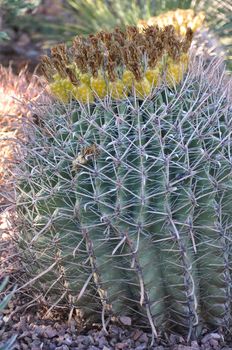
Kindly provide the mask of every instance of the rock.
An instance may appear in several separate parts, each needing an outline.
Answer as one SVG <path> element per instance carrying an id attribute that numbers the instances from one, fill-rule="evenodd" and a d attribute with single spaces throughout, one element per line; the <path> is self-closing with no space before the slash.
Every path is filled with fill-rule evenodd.
<path id="1" fill-rule="evenodd" d="M 91 340 L 88 336 L 80 335 L 78 337 L 77 335 L 76 341 L 78 344 L 81 343 L 85 345 L 89 345 L 91 342 Z"/>
<path id="2" fill-rule="evenodd" d="M 80 344 L 76 347 L 72 347 L 69 349 L 74 350 L 86 350 L 90 348 L 86 348 L 86 346 L 82 344 Z"/>
<path id="3" fill-rule="evenodd" d="M 169 343 L 172 345 L 174 345 L 178 343 L 178 337 L 176 335 L 172 334 L 171 334 L 169 338 Z"/>
<path id="4" fill-rule="evenodd" d="M 143 334 L 139 337 L 138 341 L 141 343 L 146 343 L 146 345 L 148 341 L 148 337 L 146 333 L 141 333 Z"/>
<path id="5" fill-rule="evenodd" d="M 98 340 L 98 346 L 101 348 L 103 348 L 107 346 L 108 344 L 108 342 L 105 337 L 100 337 Z"/>
<path id="6" fill-rule="evenodd" d="M 115 349 L 115 346 L 117 342 L 116 338 L 112 337 L 114 338 L 111 338 L 109 342 L 111 346 Z"/>
<path id="7" fill-rule="evenodd" d="M 31 343 L 31 333 L 27 332 L 30 333 L 26 336 L 25 336 L 23 340 L 24 340 L 24 342 L 30 345 Z"/>
<path id="8" fill-rule="evenodd" d="M 109 333 L 111 333 L 115 335 L 117 335 L 121 332 L 120 331 L 119 327 L 118 327 L 114 325 L 113 324 L 110 328 Z"/>
<path id="9" fill-rule="evenodd" d="M 142 344 L 138 346 L 134 349 L 137 350 L 146 350 L 147 349 L 147 345 L 146 344 Z"/>
<path id="10" fill-rule="evenodd" d="M 31 335 L 31 338 L 34 340 L 38 340 L 38 337 L 36 333 L 35 335 L 34 331 Z"/>
<path id="11" fill-rule="evenodd" d="M 210 333 L 206 334 L 201 340 L 201 343 L 204 344 L 207 342 L 211 339 L 217 340 L 219 341 L 221 339 L 221 335 L 217 333 Z"/>
<path id="12" fill-rule="evenodd" d="M 143 333 L 141 330 L 137 329 L 136 330 L 132 332 L 131 336 L 134 341 L 140 340 L 139 339 L 140 337 Z"/>
<path id="13" fill-rule="evenodd" d="M 63 344 L 70 346 L 73 342 L 72 338 L 70 337 L 65 337 L 64 342 L 63 340 Z"/>
<path id="14" fill-rule="evenodd" d="M 213 338 L 212 337 L 209 341 L 209 343 L 213 349 L 218 349 L 219 345 L 219 341 Z"/>
<path id="15" fill-rule="evenodd" d="M 119 319 L 122 324 L 127 326 L 131 326 L 132 322 L 131 318 L 126 316 L 121 316 Z"/>
<path id="16" fill-rule="evenodd" d="M 50 326 L 48 326 L 45 331 L 45 333 L 44 331 L 45 337 L 49 338 L 49 339 L 53 338 L 58 335 L 58 334 L 57 330 L 53 328 Z"/>
<path id="17" fill-rule="evenodd" d="M 56 349 L 56 345 L 53 343 L 52 342 L 49 346 L 49 350 L 55 350 Z"/>
<path id="18" fill-rule="evenodd" d="M 56 338 L 57 341 L 57 345 L 60 346 L 62 345 L 64 340 L 64 336 L 58 336 L 60 337 Z"/>
<path id="19" fill-rule="evenodd" d="M 36 348 L 34 350 L 38 349 L 42 350 L 40 348 L 41 341 L 38 339 L 36 339 L 36 341 L 35 339 L 31 345 L 32 345 L 32 347 Z"/>
<path id="20" fill-rule="evenodd" d="M 35 335 L 43 337 L 41 336 L 43 336 L 44 330 L 43 326 L 37 325 L 39 326 L 36 325 L 33 332 Z"/>
<path id="21" fill-rule="evenodd" d="M 26 344 L 22 342 L 20 344 L 22 350 L 29 350 L 28 344 Z"/>
<path id="22" fill-rule="evenodd" d="M 6 316 L 5 317 L 4 315 L 3 320 L 6 324 L 10 318 L 10 315 Z M 6 311 L 5 310 L 5 312 L 6 312 Z"/>
<path id="23" fill-rule="evenodd" d="M 115 347 L 115 350 L 122 350 L 127 348 L 127 344 L 125 343 L 120 342 L 122 343 L 117 343 Z"/>
<path id="24" fill-rule="evenodd" d="M 192 341 L 191 344 L 191 350 L 199 350 L 200 348 L 197 341 Z"/>

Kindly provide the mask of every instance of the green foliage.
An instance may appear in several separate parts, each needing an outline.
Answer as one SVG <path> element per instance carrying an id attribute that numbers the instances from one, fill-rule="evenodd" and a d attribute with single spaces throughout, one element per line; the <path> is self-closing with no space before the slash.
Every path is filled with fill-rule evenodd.
<path id="1" fill-rule="evenodd" d="M 166 1 L 144 0 L 140 1 L 136 0 L 130 1 L 118 0 L 120 1 L 88 0 L 68 0 L 68 3 L 73 12 L 78 18 L 77 24 L 75 24 L 76 32 L 85 34 L 94 33 L 102 30 L 109 30 L 118 26 L 122 28 L 128 25 L 136 25 L 140 19 L 147 19 L 162 12 L 177 8 L 190 8 L 191 4 L 191 0 L 177 1 L 179 0 L 171 1 Z"/>
<path id="2" fill-rule="evenodd" d="M 52 306 L 62 304 L 79 308 L 89 316 L 101 319 L 104 325 L 106 318 L 115 315 L 129 315 L 141 325 L 151 325 L 154 335 L 175 330 L 194 338 L 200 334 L 202 327 L 228 329 L 232 326 L 231 226 L 232 222 L 231 201 L 232 180 L 231 175 L 231 147 L 232 119 L 231 102 L 227 94 L 230 87 L 224 85 L 225 78 L 217 61 L 213 61 L 206 69 L 196 60 L 181 84 L 171 89 L 164 85 L 157 88 L 152 96 L 142 100 L 132 96 L 118 101 L 111 100 L 109 96 L 89 105 L 79 104 L 76 100 L 64 105 L 56 103 L 43 108 L 39 125 L 34 126 L 34 136 L 30 137 L 25 149 L 27 156 L 21 165 L 18 176 L 16 207 L 19 219 L 19 240 L 25 268 L 35 289 L 44 294 Z"/>
<path id="3" fill-rule="evenodd" d="M 11 30 L 8 35 L 7 32 L 8 30 L 13 28 L 28 34 L 33 42 L 38 42 L 45 47 L 50 45 L 55 42 L 59 41 L 61 36 L 63 38 L 70 39 L 75 33 L 68 31 L 63 18 L 56 18 L 56 23 L 55 23 L 49 19 L 44 18 L 44 15 L 36 14 L 36 9 L 40 4 L 42 0 L 0 0 L 0 8 L 2 13 L 2 17 L 3 27 L 4 32 L 0 32 L 0 41 L 5 40 L 9 40 L 11 37 Z"/>
<path id="4" fill-rule="evenodd" d="M 9 40 L 10 39 L 7 33 L 3 32 L 0 32 L 0 43 L 2 41 Z"/>
<path id="5" fill-rule="evenodd" d="M 33 10 L 35 7 L 39 5 L 40 1 L 41 0 L 0 0 L 0 7 L 2 11 L 5 11 L 6 15 L 9 16 L 18 15 L 23 13 L 28 10 Z"/>
<path id="6" fill-rule="evenodd" d="M 4 29 L 6 28 L 12 27 L 16 17 L 18 21 L 20 16 L 25 16 L 26 12 L 30 10 L 32 10 L 37 6 L 39 5 L 40 1 L 41 0 L 0 0 L 0 16 L 1 16 L 0 20 L 2 20 Z M 2 41 L 9 40 L 10 38 L 8 34 L 4 31 L 0 31 L 0 42 Z"/>
<path id="7" fill-rule="evenodd" d="M 12 292 L 4 297 L 2 301 L 0 301 L 0 313 L 3 311 L 8 304 L 14 292 L 13 290 Z M 2 345 L 0 345 L 0 350 L 9 350 L 13 349 L 13 346 L 17 336 L 13 336 L 6 344 Z M 0 294 L 4 290 L 8 282 L 8 277 L 6 277 L 3 281 L 0 286 Z"/>

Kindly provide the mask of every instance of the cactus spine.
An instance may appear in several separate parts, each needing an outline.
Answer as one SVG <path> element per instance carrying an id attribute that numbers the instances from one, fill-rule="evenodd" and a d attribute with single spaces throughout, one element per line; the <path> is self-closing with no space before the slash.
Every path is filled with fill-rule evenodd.
<path id="1" fill-rule="evenodd" d="M 107 316 L 124 315 L 139 316 L 139 322 L 151 326 L 155 337 L 163 331 L 176 329 L 191 336 L 198 334 L 203 326 L 228 328 L 232 324 L 231 309 L 231 212 L 230 203 L 232 179 L 231 174 L 231 148 L 232 114 L 228 91 L 216 66 L 216 61 L 205 67 L 192 57 L 188 71 L 181 81 L 174 76 L 175 84 L 169 84 L 166 78 L 168 64 L 175 64 L 189 46 L 189 38 L 179 42 L 171 26 L 161 31 L 155 27 L 145 32 L 154 43 L 161 34 L 168 38 L 161 55 L 157 57 L 157 51 L 142 51 L 154 71 L 161 62 L 165 62 L 159 88 L 150 89 L 150 93 L 141 92 L 145 72 L 140 69 L 138 58 L 139 53 L 129 40 L 130 35 L 141 38 L 136 28 L 127 28 L 128 42 L 122 41 L 124 57 L 133 56 L 134 60 L 130 71 L 127 66 L 121 77 L 133 87 L 124 97 L 109 95 L 99 99 L 99 91 L 93 91 L 95 102 L 83 103 L 70 94 L 68 104 L 57 103 L 47 108 L 42 117 L 43 127 L 35 129 L 35 137 L 30 144 L 18 185 L 17 210 L 20 221 L 20 239 L 27 273 L 38 275 L 37 285 L 55 305 L 61 302 L 80 308 L 90 315 L 100 315 L 104 324 Z M 53 50 L 53 63 L 48 57 L 43 60 L 45 70 L 49 79 L 53 76 L 54 65 L 62 73 L 60 62 L 71 64 L 63 45 Z M 117 55 L 113 60 L 113 48 L 107 43 L 109 61 L 105 63 L 110 67 L 102 76 L 96 64 L 90 63 L 92 74 L 89 83 L 111 74 L 111 82 L 116 70 Z M 91 36 L 87 44 L 95 48 L 96 56 L 94 62 L 101 64 L 101 44 L 113 39 L 104 32 L 95 37 Z M 82 74 L 89 74 L 84 63 L 86 48 L 81 39 L 75 39 L 75 45 L 80 45 L 78 59 L 80 69 L 82 64 Z M 68 71 L 72 84 L 80 84 L 78 78 Z M 120 31 L 120 38 L 125 39 L 124 34 Z"/>

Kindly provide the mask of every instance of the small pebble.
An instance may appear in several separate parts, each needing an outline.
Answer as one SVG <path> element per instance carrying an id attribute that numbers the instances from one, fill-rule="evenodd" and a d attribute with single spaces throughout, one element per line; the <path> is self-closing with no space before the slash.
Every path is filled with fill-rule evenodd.
<path id="1" fill-rule="evenodd" d="M 119 318 L 120 322 L 124 325 L 129 326 L 131 326 L 132 322 L 131 318 L 126 316 L 123 316 Z"/>
<path id="2" fill-rule="evenodd" d="M 197 341 L 192 341 L 191 344 L 191 350 L 200 350 L 200 348 Z"/>
<path id="3" fill-rule="evenodd" d="M 204 344 L 210 340 L 211 339 L 219 340 L 221 339 L 221 335 L 220 335 L 217 333 L 209 333 L 207 334 L 202 338 L 201 343 Z"/>
<path id="4" fill-rule="evenodd" d="M 29 345 L 21 342 L 20 345 L 22 350 L 29 350 L 28 346 Z"/>
<path id="5" fill-rule="evenodd" d="M 56 347 L 55 350 L 69 350 L 69 347 L 66 345 L 61 345 L 63 346 Z"/>
<path id="6" fill-rule="evenodd" d="M 146 350 L 147 349 L 147 345 L 146 344 L 142 344 L 138 346 L 134 349 L 137 350 Z"/>
<path id="7" fill-rule="evenodd" d="M 73 342 L 72 338 L 70 337 L 66 337 L 63 342 L 65 345 L 70 346 Z"/>
<path id="8" fill-rule="evenodd" d="M 212 337 L 209 341 L 209 343 L 213 349 L 218 349 L 219 344 L 218 340 L 217 340 L 213 338 Z"/>
<path id="9" fill-rule="evenodd" d="M 139 337 L 138 341 L 141 343 L 147 343 L 148 341 L 148 337 L 146 333 L 144 333 Z"/>

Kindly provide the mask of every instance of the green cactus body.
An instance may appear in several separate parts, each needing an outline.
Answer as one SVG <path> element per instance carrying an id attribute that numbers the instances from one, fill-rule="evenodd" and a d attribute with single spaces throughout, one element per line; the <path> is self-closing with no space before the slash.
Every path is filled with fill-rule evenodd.
<path id="1" fill-rule="evenodd" d="M 163 332 L 179 330 L 190 338 L 198 335 L 202 327 L 231 327 L 231 284 L 231 191 L 232 185 L 231 168 L 231 145 L 232 117 L 231 104 L 222 77 L 218 83 L 210 73 L 213 67 L 203 68 L 197 60 L 198 68 L 190 70 L 181 84 L 169 88 L 164 84 L 142 99 L 132 95 L 124 99 L 112 100 L 108 97 L 86 105 L 73 99 L 66 107 L 58 103 L 53 108 L 53 112 L 42 118 L 43 126 L 36 131 L 24 162 L 18 187 L 17 212 L 21 221 L 20 232 L 21 246 L 27 272 L 33 276 L 37 275 L 35 289 L 42 288 L 42 292 L 55 304 L 65 303 L 83 310 L 89 315 L 95 315 L 105 323 L 105 317 L 130 315 L 141 325 L 149 325 L 156 337 Z M 215 69 L 215 74 L 221 74 L 220 69 Z"/>
<path id="2" fill-rule="evenodd" d="M 67 303 L 72 305 L 75 300 L 76 305 L 80 305 L 79 296 L 85 283 L 89 278 L 91 268 L 88 262 L 88 253 L 85 242 L 80 232 L 80 224 L 75 215 L 75 211 L 76 197 L 70 184 L 72 180 L 72 164 L 63 158 L 63 151 L 70 158 L 70 145 L 73 145 L 73 134 L 64 135 L 68 132 L 63 127 L 57 132 L 58 137 L 54 139 L 50 134 L 46 139 L 49 145 L 47 153 L 42 152 L 40 159 L 42 163 L 38 162 L 38 157 L 34 157 L 28 156 L 28 162 L 27 166 L 30 173 L 33 168 L 34 172 L 30 179 L 24 180 L 20 185 L 20 194 L 17 200 L 18 212 L 19 216 L 26 215 L 29 219 L 21 222 L 21 231 L 25 232 L 25 236 L 21 237 L 19 243 L 24 252 L 25 260 L 30 260 L 31 264 L 25 266 L 26 273 L 35 276 L 41 273 L 40 278 L 35 280 L 35 285 L 38 290 L 42 290 L 43 294 L 50 294 L 52 303 L 56 304 L 57 300 L 66 300 Z M 88 305 L 86 311 L 86 315 L 91 314 L 96 308 L 96 300 L 93 308 L 91 300 L 95 290 L 89 282 L 85 290 L 85 294 L 81 301 Z M 80 286 L 75 291 L 75 286 Z M 74 278 L 77 273 L 78 279 Z M 54 151 L 59 148 L 59 152 Z M 55 295 L 55 299 L 51 298 Z"/>
<path id="3" fill-rule="evenodd" d="M 83 139 L 88 142 L 85 147 L 89 148 L 94 144 L 98 145 L 100 155 L 97 162 L 95 158 L 98 155 L 93 155 L 92 159 L 86 158 L 86 164 L 77 172 L 76 181 L 77 185 L 76 194 L 77 201 L 76 203 L 81 230 L 82 234 L 85 239 L 90 258 L 93 276 L 99 297 L 103 305 L 104 312 L 113 313 L 123 312 L 124 302 L 127 293 L 124 286 L 124 282 L 125 278 L 123 273 L 120 269 L 120 265 L 123 265 L 118 256 L 112 257 L 112 252 L 115 247 L 114 243 L 117 238 L 115 231 L 110 222 L 113 211 L 110 203 L 105 202 L 105 193 L 111 190 L 112 185 L 108 179 L 112 176 L 112 168 L 109 172 L 102 170 L 107 168 L 107 153 L 111 155 L 110 151 L 107 151 L 107 143 L 111 141 L 107 135 L 109 124 L 114 114 L 97 110 L 96 114 L 88 122 L 89 127 L 83 135 Z M 86 122 L 84 118 L 78 123 Z M 106 131 L 101 133 L 101 128 Z M 90 138 L 85 136 L 91 134 Z M 100 116 L 103 112 L 103 117 Z M 111 151 L 113 146 L 110 146 Z"/>
<path id="4" fill-rule="evenodd" d="M 203 318 L 206 322 L 220 326 L 227 324 L 227 327 L 231 321 L 231 308 L 230 304 L 231 294 L 231 275 L 229 265 L 231 245 L 228 239 L 228 230 L 230 219 L 227 215 L 226 203 L 230 191 L 231 181 L 231 159 L 229 155 L 231 150 L 230 133 L 225 132 L 225 128 L 230 128 L 230 122 L 226 125 L 223 115 L 217 130 L 212 122 L 215 118 L 215 114 L 220 107 L 221 101 L 217 101 L 217 109 L 211 117 L 211 120 L 206 121 L 204 129 L 204 135 L 198 135 L 201 142 L 202 161 L 204 164 L 197 174 L 196 185 L 196 202 L 195 219 L 196 235 L 198 242 L 198 266 L 200 277 L 201 309 Z"/>

